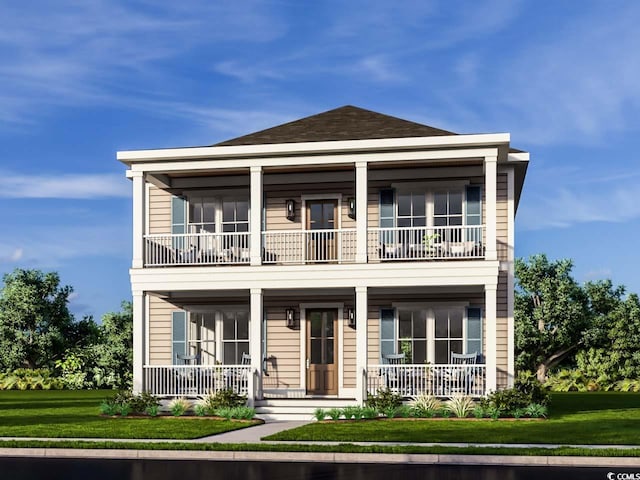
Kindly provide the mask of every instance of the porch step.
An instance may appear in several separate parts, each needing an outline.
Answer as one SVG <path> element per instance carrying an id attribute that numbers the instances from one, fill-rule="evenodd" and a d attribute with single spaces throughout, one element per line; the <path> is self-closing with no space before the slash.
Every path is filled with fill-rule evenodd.
<path id="1" fill-rule="evenodd" d="M 257 401 L 255 405 L 256 411 L 256 416 L 266 421 L 273 421 L 314 420 L 314 413 L 317 408 L 329 409 L 334 408 L 340 408 L 357 404 L 356 399 L 327 399 L 309 398 L 307 399 L 268 399 Z"/>

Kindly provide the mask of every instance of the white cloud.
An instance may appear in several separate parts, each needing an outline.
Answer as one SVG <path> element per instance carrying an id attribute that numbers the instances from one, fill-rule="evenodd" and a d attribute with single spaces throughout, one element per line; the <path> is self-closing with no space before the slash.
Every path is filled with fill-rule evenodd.
<path id="1" fill-rule="evenodd" d="M 9 259 L 17 250 L 21 251 L 21 256 L 11 262 L 20 261 L 21 266 L 29 268 L 55 268 L 70 260 L 94 256 L 122 258 L 129 258 L 131 254 L 130 237 L 130 229 L 122 225 L 115 224 L 111 225 L 61 226 L 23 226 L 10 237 L 5 237 L 0 240 L 0 258 Z"/>
<path id="2" fill-rule="evenodd" d="M 9 260 L 13 262 L 15 262 L 19 260 L 23 257 L 23 254 L 24 252 L 22 248 L 16 248 L 13 253 L 9 256 Z"/>
<path id="3" fill-rule="evenodd" d="M 640 100 L 640 56 L 634 54 L 640 44 L 640 31 L 637 27 L 637 19 L 640 15 L 640 3 L 626 2 L 611 8 L 605 4 L 589 9 L 576 9 L 576 15 L 569 19 L 565 28 L 552 30 L 547 29 L 529 37 L 526 46 L 513 54 L 508 63 L 501 66 L 500 73 L 491 79 L 495 86 L 487 97 L 492 104 L 486 108 L 520 137 L 534 143 L 545 144 L 580 140 L 586 142 L 600 141 L 610 132 L 638 129 L 637 117 Z"/>
<path id="4" fill-rule="evenodd" d="M 524 230 L 537 230 L 549 228 L 565 228 L 575 224 L 595 222 L 606 222 L 619 223 L 640 218 L 640 204 L 637 200 L 637 185 L 629 184 L 593 189 L 587 189 L 583 187 L 572 189 L 566 187 L 553 191 L 546 190 L 536 194 L 533 198 L 527 197 L 526 202 L 521 205 L 518 211 L 518 226 Z"/>
<path id="5" fill-rule="evenodd" d="M 382 83 L 395 83 L 406 80 L 405 79 L 404 75 L 400 73 L 400 69 L 396 66 L 392 65 L 389 60 L 381 56 L 367 56 L 356 63 L 352 69 L 359 76 L 373 80 Z"/>
<path id="6" fill-rule="evenodd" d="M 45 175 L 39 174 L 19 174 L 7 172 L 0 172 L 0 198 L 48 198 L 71 199 L 88 199 L 122 197 L 128 197 L 132 192 L 128 181 L 124 175 L 116 174 L 49 174 Z"/>

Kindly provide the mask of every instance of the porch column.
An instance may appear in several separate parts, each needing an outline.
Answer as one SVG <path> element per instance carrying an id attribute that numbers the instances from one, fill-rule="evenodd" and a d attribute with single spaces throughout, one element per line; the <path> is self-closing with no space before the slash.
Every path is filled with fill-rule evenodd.
<path id="1" fill-rule="evenodd" d="M 132 179 L 133 183 L 133 245 L 132 268 L 142 268 L 144 265 L 144 242 L 146 215 L 146 189 L 144 173 L 137 171 L 130 171 L 126 173 Z"/>
<path id="2" fill-rule="evenodd" d="M 249 351 L 251 358 L 251 367 L 248 378 L 248 405 L 253 407 L 255 400 L 262 398 L 262 337 L 263 305 L 263 294 L 260 288 L 250 289 L 250 340 Z"/>
<path id="3" fill-rule="evenodd" d="M 137 393 L 144 391 L 144 373 L 145 343 L 145 296 L 144 292 L 134 290 L 133 295 L 132 311 L 133 315 L 133 391 Z"/>
<path id="4" fill-rule="evenodd" d="M 497 390 L 497 344 L 496 340 L 497 332 L 496 326 L 497 306 L 497 284 L 485 284 L 485 327 L 486 331 L 485 352 L 486 376 L 486 393 Z"/>
<path id="5" fill-rule="evenodd" d="M 367 162 L 355 162 L 356 174 L 356 191 L 355 195 L 356 207 L 356 263 L 367 263 L 367 220 L 367 195 L 368 191 L 367 182 Z"/>
<path id="6" fill-rule="evenodd" d="M 253 165 L 250 169 L 250 205 L 251 209 L 250 214 L 250 265 L 260 265 L 262 260 L 262 202 L 263 198 L 262 171 L 262 167 Z"/>
<path id="7" fill-rule="evenodd" d="M 485 260 L 497 260 L 497 247 L 496 243 L 497 215 L 496 199 L 497 195 L 497 156 L 487 156 L 484 160 L 485 181 L 486 223 L 486 237 Z"/>
<path id="8" fill-rule="evenodd" d="M 355 305 L 356 327 L 356 401 L 360 404 L 364 404 L 367 398 L 367 389 L 366 378 L 368 351 L 368 337 L 367 333 L 368 327 L 368 296 L 367 287 L 355 287 Z"/>

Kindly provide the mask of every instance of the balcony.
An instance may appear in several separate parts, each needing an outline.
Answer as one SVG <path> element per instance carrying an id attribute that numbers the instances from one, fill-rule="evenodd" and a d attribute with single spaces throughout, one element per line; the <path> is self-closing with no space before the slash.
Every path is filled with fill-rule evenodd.
<path id="1" fill-rule="evenodd" d="M 246 365 L 145 365 L 144 370 L 144 383 L 148 392 L 154 395 L 163 397 L 170 396 L 202 396 L 228 389 L 240 395 L 248 395 L 250 372 L 250 366 Z"/>
<path id="2" fill-rule="evenodd" d="M 367 234 L 367 248 L 368 262 L 373 263 L 389 261 L 443 261 L 465 259 L 483 259 L 485 226 L 471 226 L 369 228 Z M 250 265 L 250 232 L 206 233 L 145 235 L 145 267 L 211 265 Z M 296 265 L 330 263 L 355 263 L 357 249 L 356 229 L 326 229 L 322 230 L 279 230 L 262 232 L 262 264 Z"/>
<path id="3" fill-rule="evenodd" d="M 183 266 L 200 265 L 233 265 L 250 263 L 250 236 L 249 232 L 215 233 L 171 234 L 159 234 L 145 235 L 145 267 L 182 265 Z"/>

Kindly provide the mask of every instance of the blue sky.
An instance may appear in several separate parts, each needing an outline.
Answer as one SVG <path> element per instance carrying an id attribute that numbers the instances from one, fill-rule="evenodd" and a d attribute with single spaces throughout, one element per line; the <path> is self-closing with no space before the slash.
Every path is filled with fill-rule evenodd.
<path id="1" fill-rule="evenodd" d="M 128 279 L 131 247 L 130 185 L 115 157 L 116 150 L 209 144 L 343 105 L 351 104 L 462 133 L 511 132 L 513 145 L 531 152 L 532 159 L 517 219 L 516 255 L 525 256 L 544 251 L 552 258 L 574 258 L 576 278 L 581 281 L 608 278 L 639 293 L 640 169 L 637 146 L 640 112 L 640 2 L 635 2 L 475 0 L 471 1 L 274 1 L 212 2 L 208 0 L 154 1 L 83 0 L 69 1 L 0 2 L 0 174 L 0 273 L 21 267 L 60 271 L 63 282 L 75 287 L 72 303 L 74 313 L 99 315 L 119 308 L 120 300 L 130 298 Z"/>

